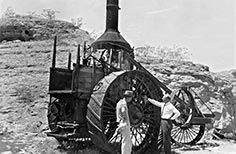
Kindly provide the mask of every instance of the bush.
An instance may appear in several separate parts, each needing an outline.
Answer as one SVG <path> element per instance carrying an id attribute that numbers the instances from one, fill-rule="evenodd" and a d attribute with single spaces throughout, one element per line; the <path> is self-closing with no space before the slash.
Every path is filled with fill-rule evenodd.
<path id="1" fill-rule="evenodd" d="M 18 100 L 22 101 L 24 103 L 30 103 L 34 101 L 35 99 L 34 95 L 33 94 L 32 90 L 29 86 L 25 85 L 19 85 L 19 86 L 15 88 L 15 95 L 18 96 Z"/>
<path id="2" fill-rule="evenodd" d="M 56 18 L 56 13 L 59 13 L 59 11 L 57 11 L 49 9 L 43 9 L 43 11 L 42 16 L 51 21 L 51 20 L 55 20 Z"/>
<path id="3" fill-rule="evenodd" d="M 71 19 L 72 24 L 77 27 L 80 28 L 81 28 L 82 24 L 83 26 L 83 21 L 82 23 L 83 19 L 84 18 L 80 17 L 76 19 Z"/>
<path id="4" fill-rule="evenodd" d="M 6 11 L 4 12 L 3 17 L 6 18 L 15 17 L 16 15 L 16 14 L 12 7 L 8 7 Z"/>

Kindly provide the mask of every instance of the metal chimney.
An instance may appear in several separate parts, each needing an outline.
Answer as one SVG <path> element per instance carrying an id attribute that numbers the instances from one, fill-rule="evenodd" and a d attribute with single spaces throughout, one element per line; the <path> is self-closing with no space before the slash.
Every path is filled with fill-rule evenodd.
<path id="1" fill-rule="evenodd" d="M 112 44 L 117 46 L 116 48 L 120 48 L 118 46 L 122 46 L 124 50 L 124 48 L 131 50 L 131 48 L 128 42 L 123 38 L 118 30 L 118 13 L 119 9 L 120 9 L 118 4 L 119 2 L 119 0 L 107 0 L 106 17 L 106 29 L 104 33 L 93 43 L 92 42 L 92 47 L 96 49 L 108 48 L 112 48 L 111 47 Z"/>

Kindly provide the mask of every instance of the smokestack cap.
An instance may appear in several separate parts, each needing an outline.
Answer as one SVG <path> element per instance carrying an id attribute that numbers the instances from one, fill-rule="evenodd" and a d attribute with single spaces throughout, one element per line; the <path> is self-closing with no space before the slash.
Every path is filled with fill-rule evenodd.
<path id="1" fill-rule="evenodd" d="M 111 48 L 111 46 L 117 46 L 117 48 L 123 47 L 122 48 L 124 49 L 132 51 L 130 50 L 132 50 L 129 44 L 122 36 L 119 32 L 115 31 L 107 31 L 103 33 L 92 45 L 93 48 L 100 49 L 107 48 Z"/>
<path id="2" fill-rule="evenodd" d="M 101 49 L 108 48 L 106 49 L 113 48 L 121 48 L 131 52 L 132 50 L 129 44 L 122 36 L 118 30 L 118 15 L 119 5 L 118 7 L 119 0 L 107 0 L 106 19 L 106 29 L 104 33 L 93 43 L 92 42 L 92 47 L 95 49 Z"/>

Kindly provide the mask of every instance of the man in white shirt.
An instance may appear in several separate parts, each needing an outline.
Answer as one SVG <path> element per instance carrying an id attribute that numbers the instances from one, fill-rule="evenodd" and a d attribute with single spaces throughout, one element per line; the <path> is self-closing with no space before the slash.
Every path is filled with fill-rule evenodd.
<path id="1" fill-rule="evenodd" d="M 170 101 L 171 99 L 169 95 L 164 95 L 162 99 L 163 101 L 164 102 L 160 102 L 150 98 L 147 98 L 147 96 L 144 96 L 144 101 L 146 102 L 148 101 L 154 105 L 160 107 L 161 109 L 161 130 L 163 134 L 163 142 L 164 150 L 165 154 L 171 154 L 171 135 L 172 123 L 171 121 L 176 119 L 176 118 L 180 116 L 180 113 Z"/>
<path id="2" fill-rule="evenodd" d="M 126 90 L 124 94 L 124 98 L 119 101 L 116 106 L 116 120 L 119 124 L 118 125 L 118 132 L 120 132 L 122 137 L 121 146 L 121 154 L 131 154 L 132 149 L 132 145 L 130 129 L 130 123 L 127 104 L 128 103 L 132 102 L 133 92 L 129 90 Z"/>

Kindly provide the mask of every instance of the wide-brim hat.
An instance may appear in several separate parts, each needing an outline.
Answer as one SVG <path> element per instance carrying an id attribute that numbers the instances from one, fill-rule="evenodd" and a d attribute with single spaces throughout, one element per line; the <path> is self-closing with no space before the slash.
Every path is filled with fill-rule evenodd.
<path id="1" fill-rule="evenodd" d="M 132 97 L 133 95 L 133 91 L 129 90 L 126 90 L 124 93 L 124 97 Z"/>

